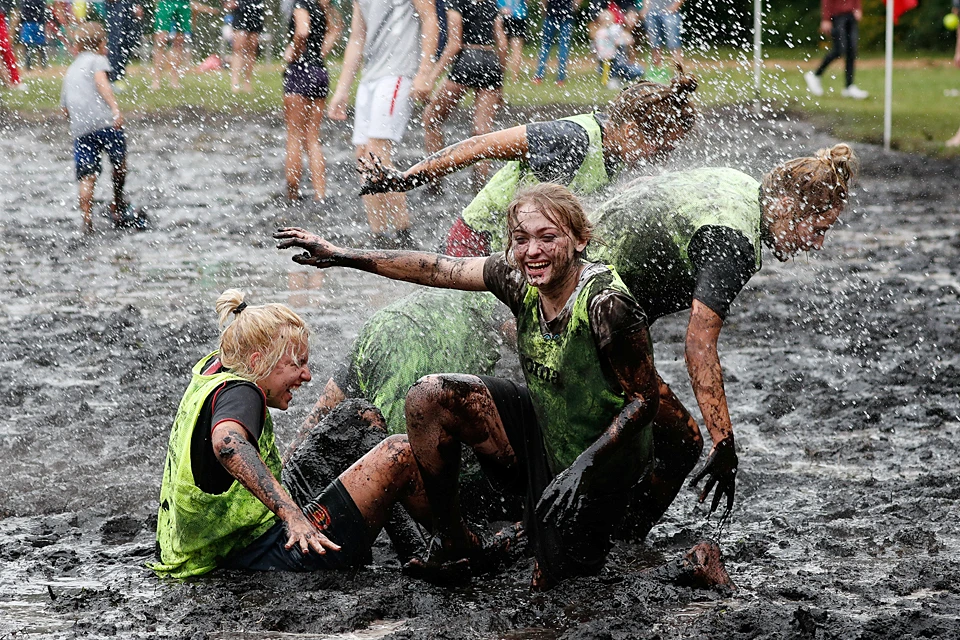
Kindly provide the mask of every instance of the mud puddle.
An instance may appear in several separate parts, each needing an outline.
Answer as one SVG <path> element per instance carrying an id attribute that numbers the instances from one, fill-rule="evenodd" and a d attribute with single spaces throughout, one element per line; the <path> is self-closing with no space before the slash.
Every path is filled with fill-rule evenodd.
<path id="1" fill-rule="evenodd" d="M 130 118 L 130 194 L 149 211 L 154 226 L 143 233 L 106 232 L 90 241 L 80 241 L 68 135 L 59 119 L 41 126 L 8 118 L 0 144 L 0 255 L 0 449 L 4 462 L 0 487 L 0 638 L 564 638 L 960 638 L 960 538 L 958 292 L 960 210 L 954 193 L 960 165 L 860 147 L 865 176 L 842 226 L 831 233 L 822 253 L 781 265 L 770 257 L 733 306 L 720 346 L 741 459 L 737 509 L 723 531 L 685 491 L 644 545 L 619 544 L 601 576 L 568 583 L 546 594 L 530 593 L 527 561 L 459 590 L 435 588 L 403 577 L 386 543 L 377 543 L 373 565 L 355 572 L 318 575 L 250 575 L 223 573 L 185 584 L 160 582 L 143 566 L 153 553 L 156 498 L 169 425 L 192 363 L 215 346 L 213 300 L 225 287 L 243 287 L 255 302 L 284 301 L 303 315 L 313 328 L 314 382 L 300 390 L 289 413 L 275 415 L 279 436 L 289 438 L 367 316 L 411 288 L 350 271 L 308 272 L 275 250 L 268 234 L 279 224 L 297 224 L 361 243 L 366 222 L 357 201 L 347 127 L 326 122 L 329 183 L 338 203 L 322 211 L 280 208 L 284 132 L 277 118 L 173 112 L 157 119 Z M 835 143 L 827 134 L 785 116 L 761 120 L 731 108 L 708 114 L 695 139 L 672 157 L 670 168 L 729 165 L 757 176 L 777 161 Z M 734 595 L 678 588 L 643 571 L 717 534 L 738 590 Z M 452 178 L 442 199 L 410 195 L 417 241 L 434 249 L 456 211 L 469 199 L 468 172 Z M 654 326 L 658 368 L 693 410 L 683 359 L 683 318 L 670 318 Z M 417 159 L 422 136 L 411 134 L 398 162 L 404 166 Z M 501 124 L 527 120 L 531 113 L 509 112 Z M 454 121 L 451 141 L 468 130 L 463 118 Z"/>

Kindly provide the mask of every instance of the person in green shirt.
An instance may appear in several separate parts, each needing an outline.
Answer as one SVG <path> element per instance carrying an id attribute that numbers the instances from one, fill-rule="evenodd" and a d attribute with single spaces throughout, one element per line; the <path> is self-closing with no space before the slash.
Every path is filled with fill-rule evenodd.
<path id="1" fill-rule="evenodd" d="M 547 122 L 536 122 L 473 137 L 445 148 L 403 172 L 378 163 L 375 158 L 360 160 L 359 169 L 364 181 L 361 193 L 404 192 L 425 184 L 434 182 L 451 173 L 487 159 L 507 161 L 463 211 L 449 231 L 445 249 L 447 255 L 462 257 L 485 255 L 502 250 L 506 208 L 520 188 L 539 182 L 551 182 L 567 186 L 578 195 L 595 193 L 610 184 L 623 167 L 659 161 L 692 129 L 698 115 L 691 98 L 697 87 L 697 78 L 680 71 L 668 86 L 643 81 L 624 90 L 605 112 L 582 114 Z"/>
<path id="2" fill-rule="evenodd" d="M 317 484 L 295 468 L 296 487 L 281 484 L 282 464 L 268 408 L 286 410 L 296 390 L 311 379 L 308 363 L 308 329 L 300 317 L 282 304 L 250 306 L 238 290 L 227 290 L 215 304 L 222 329 L 218 351 L 203 358 L 193 367 L 191 381 L 181 401 L 170 435 L 160 494 L 157 529 L 158 559 L 150 567 L 162 577 L 183 578 L 204 574 L 217 568 L 304 571 L 353 567 L 365 563 L 371 546 L 394 504 L 401 503 L 416 521 L 429 523 L 429 513 L 418 470 L 406 436 L 389 436 L 330 483 Z"/>
<path id="3" fill-rule="evenodd" d="M 429 286 L 474 291 L 489 290 L 508 306 L 517 319 L 518 349 L 527 386 L 492 377 L 460 374 L 433 374 L 420 379 L 406 395 L 407 432 L 424 482 L 435 534 L 425 559 L 410 561 L 407 570 L 433 580 L 483 559 L 483 545 L 462 519 L 458 495 L 461 443 L 471 446 L 491 481 L 525 496 L 525 530 L 536 557 L 533 586 L 545 589 L 570 576 L 595 574 L 602 568 L 635 484 L 647 473 L 652 462 L 652 421 L 657 409 L 659 392 L 645 316 L 613 269 L 582 259 L 592 228 L 577 198 L 565 187 L 544 182 L 521 191 L 507 209 L 507 252 L 484 258 L 461 258 L 407 251 L 364 251 L 337 247 L 301 229 L 281 229 L 275 235 L 281 248 L 299 247 L 306 251 L 293 257 L 296 262 L 317 267 L 346 266 Z"/>

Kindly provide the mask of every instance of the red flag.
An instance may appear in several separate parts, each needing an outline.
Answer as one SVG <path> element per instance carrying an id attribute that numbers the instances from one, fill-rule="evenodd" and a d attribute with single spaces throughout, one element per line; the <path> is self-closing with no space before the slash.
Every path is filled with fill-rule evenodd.
<path id="1" fill-rule="evenodd" d="M 907 11 L 916 8 L 918 5 L 918 0 L 893 0 L 893 18 L 894 24 L 898 24 L 900 16 Z M 886 4 L 889 0 L 885 0 Z"/>

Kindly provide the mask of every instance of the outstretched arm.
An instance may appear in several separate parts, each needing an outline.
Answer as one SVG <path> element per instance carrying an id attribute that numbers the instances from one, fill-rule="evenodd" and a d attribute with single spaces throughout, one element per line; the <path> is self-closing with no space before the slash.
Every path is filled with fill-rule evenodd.
<path id="1" fill-rule="evenodd" d="M 288 550 L 297 544 L 303 553 L 315 552 L 323 555 L 327 549 L 337 550 L 341 548 L 323 535 L 306 516 L 271 472 L 261 457 L 256 446 L 248 440 L 248 432 L 240 423 L 228 420 L 218 423 L 212 433 L 212 445 L 217 458 L 228 472 L 283 521 L 287 529 L 288 539 L 285 546 Z"/>
<path id="2" fill-rule="evenodd" d="M 391 279 L 440 288 L 458 289 L 468 291 L 487 291 L 483 278 L 483 269 L 486 258 L 454 258 L 434 253 L 407 251 L 376 251 L 336 247 L 319 236 L 297 228 L 281 228 L 273 236 L 279 240 L 278 249 L 295 248 L 304 249 L 303 253 L 293 256 L 293 260 L 300 264 L 324 268 L 337 266 L 357 269 L 377 274 Z"/>
<path id="3" fill-rule="evenodd" d="M 659 405 L 659 393 L 658 378 L 654 364 L 651 339 L 647 328 L 643 327 L 613 341 L 601 350 L 601 357 L 605 358 L 627 396 L 627 402 L 602 435 L 575 460 L 573 464 L 557 476 L 544 491 L 537 507 L 538 515 L 547 522 L 561 523 L 578 505 L 579 499 L 588 492 L 597 495 L 617 493 L 636 484 L 647 470 L 646 465 L 637 463 L 643 458 L 645 444 L 641 438 L 643 429 L 653 421 Z"/>
<path id="4" fill-rule="evenodd" d="M 403 172 L 383 165 L 374 158 L 359 160 L 358 167 L 363 183 L 361 195 L 390 192 L 401 192 L 413 189 L 486 159 L 517 160 L 524 158 L 528 151 L 526 132 L 526 125 L 520 125 L 512 128 L 472 137 L 444 148 Z"/>
<path id="5" fill-rule="evenodd" d="M 726 512 L 730 511 L 733 506 L 738 459 L 735 451 L 733 430 L 724 389 L 722 370 L 717 349 L 718 338 L 723 324 L 722 318 L 700 300 L 694 299 L 685 340 L 685 358 L 693 390 L 709 433 L 714 444 L 706 463 L 699 473 L 694 476 L 691 484 L 697 484 L 702 478 L 708 477 L 699 498 L 702 503 L 716 484 L 716 490 L 711 507 L 711 512 L 717 509 L 723 495 L 727 497 Z"/>

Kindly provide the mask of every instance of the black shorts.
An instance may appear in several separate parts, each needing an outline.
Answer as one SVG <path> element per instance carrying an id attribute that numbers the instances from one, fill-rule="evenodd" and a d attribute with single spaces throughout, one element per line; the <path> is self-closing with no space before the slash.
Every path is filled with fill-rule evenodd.
<path id="1" fill-rule="evenodd" d="M 294 62 L 288 66 L 284 72 L 283 81 L 283 94 L 294 94 L 315 100 L 321 100 L 327 98 L 329 87 L 329 80 L 327 71 L 323 65 L 309 62 Z"/>
<path id="2" fill-rule="evenodd" d="M 263 0 L 239 0 L 233 14 L 234 19 L 233 26 L 233 30 L 261 34 L 264 30 L 264 26 L 265 4 Z"/>
<path id="3" fill-rule="evenodd" d="M 503 20 L 503 24 L 506 37 L 509 39 L 519 38 L 526 42 L 527 18 L 521 18 L 505 17 Z"/>
<path id="4" fill-rule="evenodd" d="M 483 49 L 463 48 L 453 63 L 448 79 L 453 82 L 471 88 L 483 90 L 492 90 L 500 88 L 503 83 L 503 70 L 499 58 L 495 52 Z"/>
<path id="5" fill-rule="evenodd" d="M 478 376 L 491 394 L 511 445 L 518 458 L 519 468 L 513 475 L 486 469 L 492 482 L 499 484 L 506 490 L 518 490 L 525 495 L 524 512 L 524 525 L 541 571 L 551 580 L 558 581 L 571 576 L 597 574 L 602 568 L 612 545 L 611 538 L 624 516 L 632 492 L 626 491 L 614 496 L 599 496 L 585 499 L 582 508 L 573 516 L 572 521 L 558 526 L 546 526 L 536 518 L 536 507 L 543 492 L 553 479 L 546 451 L 530 394 L 526 388 L 507 380 L 484 376 Z"/>
<path id="6" fill-rule="evenodd" d="M 366 563 L 374 537 L 355 503 L 339 480 L 335 480 L 320 495 L 303 507 L 305 513 L 329 539 L 342 547 L 340 551 L 327 550 L 325 554 L 303 553 L 297 544 L 289 550 L 284 548 L 287 541 L 286 526 L 280 521 L 249 545 L 219 562 L 219 568 L 258 571 L 296 571 L 301 572 L 343 569 L 360 566 Z"/>

